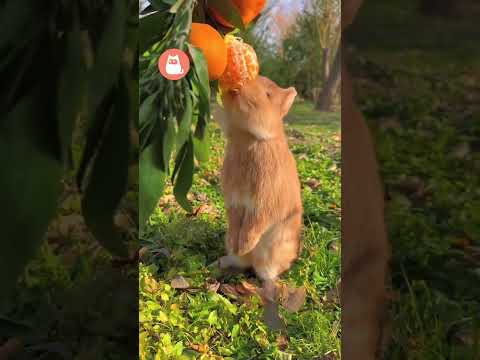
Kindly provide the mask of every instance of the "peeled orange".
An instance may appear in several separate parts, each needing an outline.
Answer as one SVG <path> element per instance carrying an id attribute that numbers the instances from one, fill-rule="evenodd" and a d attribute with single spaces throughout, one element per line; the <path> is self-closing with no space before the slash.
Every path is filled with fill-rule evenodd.
<path id="1" fill-rule="evenodd" d="M 254 49 L 248 44 L 244 43 L 242 39 L 231 35 L 225 35 L 225 41 L 227 48 L 227 66 L 223 74 L 219 80 L 220 87 L 225 90 L 232 90 L 239 89 L 248 81 L 257 77 L 259 72 L 259 63 Z"/>
<path id="2" fill-rule="evenodd" d="M 238 9 L 244 25 L 249 24 L 252 20 L 256 18 L 265 6 L 266 0 L 233 0 L 233 3 Z M 216 9 L 209 5 L 209 9 L 214 18 L 221 24 L 227 27 L 233 28 L 234 26 L 224 19 Z"/>
<path id="3" fill-rule="evenodd" d="M 207 24 L 199 23 L 192 23 L 190 38 L 190 43 L 195 46 L 201 49 L 206 59 L 208 66 L 209 80 L 216 80 L 222 75 L 226 68 L 227 64 L 227 47 L 225 42 L 221 35 L 214 28 Z"/>

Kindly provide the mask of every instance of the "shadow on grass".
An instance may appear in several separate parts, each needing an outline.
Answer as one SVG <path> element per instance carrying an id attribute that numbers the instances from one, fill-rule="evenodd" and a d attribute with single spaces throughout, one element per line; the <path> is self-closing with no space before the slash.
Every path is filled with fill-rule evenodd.
<path id="1" fill-rule="evenodd" d="M 167 222 L 162 222 L 155 225 L 155 232 L 149 240 L 143 241 L 154 253 L 163 254 L 169 254 L 166 256 L 158 256 L 145 262 L 155 262 L 159 267 L 159 272 L 167 272 L 173 268 L 180 268 L 188 273 L 198 271 L 214 261 L 224 254 L 224 248 L 225 226 L 222 222 L 198 218 L 176 216 Z"/>

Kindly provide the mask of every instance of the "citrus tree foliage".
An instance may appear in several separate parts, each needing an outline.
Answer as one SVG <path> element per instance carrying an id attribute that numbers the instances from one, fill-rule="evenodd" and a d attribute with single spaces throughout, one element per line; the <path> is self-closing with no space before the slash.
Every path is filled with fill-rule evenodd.
<path id="1" fill-rule="evenodd" d="M 139 210 L 141 227 L 145 224 L 155 207 L 168 180 L 172 182 L 174 195 L 179 204 L 187 211 L 192 211 L 187 195 L 193 181 L 195 159 L 201 163 L 208 159 L 208 122 L 210 118 L 210 87 L 207 64 L 202 52 L 188 42 L 192 21 L 206 22 L 205 2 L 190 0 L 157 0 L 151 2 L 156 12 L 140 19 L 140 100 L 139 118 L 140 140 L 140 179 Z M 160 75 L 158 68 L 158 59 L 164 51 L 172 48 L 179 49 L 187 53 L 191 60 L 191 69 L 185 77 L 176 81 L 167 80 Z M 217 9 L 223 17 L 238 27 L 243 28 L 242 19 L 230 1 L 212 0 L 208 3 Z"/>
<path id="2" fill-rule="evenodd" d="M 0 161 L 3 167 L 0 173 L 0 197 L 4 211 L 0 219 L 1 234 L 0 239 L 0 302 L 7 296 L 20 272 L 39 247 L 50 220 L 55 213 L 64 175 L 75 172 L 79 187 L 83 193 L 82 210 L 85 222 L 102 245 L 113 253 L 122 256 L 127 255 L 127 248 L 113 222 L 113 215 L 126 190 L 129 158 L 131 147 L 130 132 L 137 109 L 138 70 L 134 55 L 137 51 L 138 4 L 136 0 L 49 0 L 45 1 L 3 0 L 0 4 L 0 22 L 2 29 L 0 36 L 0 108 Z M 81 153 L 81 161 L 74 163 L 72 153 L 72 136 L 79 123 L 78 118 L 86 119 L 87 137 Z"/>

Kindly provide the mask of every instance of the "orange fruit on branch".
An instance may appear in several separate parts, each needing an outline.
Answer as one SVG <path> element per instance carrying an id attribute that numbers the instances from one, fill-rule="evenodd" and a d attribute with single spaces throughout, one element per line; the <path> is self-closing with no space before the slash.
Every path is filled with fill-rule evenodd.
<path id="1" fill-rule="evenodd" d="M 248 81 L 257 77 L 259 72 L 259 63 L 254 49 L 248 44 L 244 43 L 242 39 L 231 35 L 225 35 L 225 42 L 227 46 L 227 66 L 224 73 L 219 80 L 220 87 L 224 90 L 235 90 L 239 89 Z"/>
<path id="2" fill-rule="evenodd" d="M 244 25 L 247 25 L 258 16 L 263 9 L 266 3 L 266 0 L 231 0 L 233 4 L 238 10 L 241 17 Z M 234 25 L 233 25 L 223 18 L 221 14 L 212 6 L 208 6 L 208 8 L 214 18 L 221 24 L 226 27 L 234 28 Z"/>
<path id="3" fill-rule="evenodd" d="M 227 47 L 225 42 L 221 35 L 214 28 L 207 24 L 199 23 L 192 23 L 190 38 L 190 43 L 196 47 L 201 49 L 206 59 L 208 66 L 209 80 L 217 80 L 223 73 L 227 65 Z"/>

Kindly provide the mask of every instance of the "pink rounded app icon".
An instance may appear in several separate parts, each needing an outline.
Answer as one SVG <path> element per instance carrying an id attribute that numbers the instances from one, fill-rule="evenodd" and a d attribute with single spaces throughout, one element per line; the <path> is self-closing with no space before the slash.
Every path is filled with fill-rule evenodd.
<path id="1" fill-rule="evenodd" d="M 182 51 L 178 49 L 167 49 L 160 57 L 158 63 L 158 67 L 160 72 L 166 79 L 173 80 L 178 80 L 184 77 L 188 73 L 190 66 L 190 62 L 188 56 Z"/>

